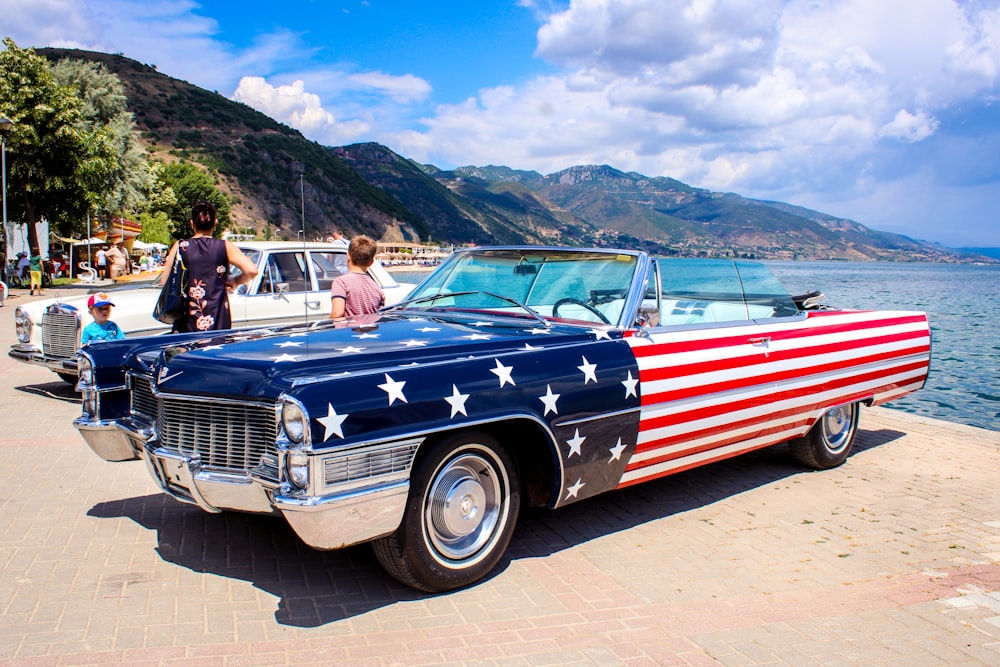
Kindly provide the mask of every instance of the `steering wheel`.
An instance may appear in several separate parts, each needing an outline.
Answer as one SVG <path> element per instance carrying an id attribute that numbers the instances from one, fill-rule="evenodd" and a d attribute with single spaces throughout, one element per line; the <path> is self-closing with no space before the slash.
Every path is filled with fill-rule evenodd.
<path id="1" fill-rule="evenodd" d="M 558 317 L 558 311 L 561 306 L 568 304 L 580 306 L 594 315 L 602 322 L 609 325 L 611 324 L 607 317 L 593 306 L 583 301 L 571 297 L 567 297 L 558 300 L 553 306 L 552 313 L 553 317 Z"/>

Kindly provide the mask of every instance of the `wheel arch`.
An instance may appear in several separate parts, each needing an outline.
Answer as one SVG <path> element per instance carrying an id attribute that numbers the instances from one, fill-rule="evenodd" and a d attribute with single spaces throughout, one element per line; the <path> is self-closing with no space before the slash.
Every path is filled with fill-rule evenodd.
<path id="1" fill-rule="evenodd" d="M 523 501 L 530 507 L 551 507 L 558 494 L 556 481 L 559 463 L 555 439 L 544 424 L 527 415 L 516 415 L 508 418 L 469 424 L 460 427 L 438 431 L 428 435 L 418 450 L 413 463 L 414 467 L 422 457 L 428 456 L 443 439 L 465 432 L 482 432 L 496 439 L 508 450 L 518 469 Z"/>

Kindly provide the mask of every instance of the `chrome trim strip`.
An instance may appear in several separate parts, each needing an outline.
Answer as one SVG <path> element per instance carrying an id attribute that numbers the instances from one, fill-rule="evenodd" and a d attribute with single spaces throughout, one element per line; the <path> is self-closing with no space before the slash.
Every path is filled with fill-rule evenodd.
<path id="1" fill-rule="evenodd" d="M 553 425 L 560 427 L 567 426 L 573 426 L 603 419 L 625 415 L 642 411 L 640 406 L 636 407 L 620 410 L 572 420 L 553 422 Z"/>

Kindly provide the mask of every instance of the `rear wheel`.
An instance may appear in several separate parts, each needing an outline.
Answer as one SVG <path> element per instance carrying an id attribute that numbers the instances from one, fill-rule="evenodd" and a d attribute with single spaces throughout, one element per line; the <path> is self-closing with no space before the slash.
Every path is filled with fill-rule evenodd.
<path id="1" fill-rule="evenodd" d="M 442 592 L 470 585 L 486 576 L 500 561 L 512 537 L 520 505 L 520 492 L 517 471 L 507 450 L 491 436 L 477 432 L 455 434 L 441 442 L 413 470 L 406 510 L 400 527 L 392 534 L 373 542 L 374 551 L 379 561 L 389 574 L 403 583 L 428 592 Z"/>
<path id="2" fill-rule="evenodd" d="M 844 462 L 850 453 L 856 436 L 859 418 L 859 403 L 856 402 L 834 408 L 826 412 L 805 436 L 789 441 L 793 456 L 801 464 L 816 469 L 828 469 L 838 466 Z"/>

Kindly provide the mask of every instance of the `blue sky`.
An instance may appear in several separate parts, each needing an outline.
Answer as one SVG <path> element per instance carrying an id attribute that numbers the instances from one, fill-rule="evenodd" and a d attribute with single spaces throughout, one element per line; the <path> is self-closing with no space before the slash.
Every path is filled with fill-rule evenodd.
<path id="1" fill-rule="evenodd" d="M 1000 0 L 468 0 L 421 2 L 410 0 L 286 0 L 282 3 L 172 0 L 5 0 L 0 30 L 22 46 L 62 46 L 118 53 L 158 67 L 159 71 L 245 102 L 328 146 L 375 140 L 410 158 L 442 167 L 496 164 L 548 173 L 579 164 L 607 164 L 622 170 L 676 178 L 694 186 L 802 205 L 884 230 L 955 246 L 1000 246 L 997 204 L 1000 200 Z"/>

